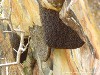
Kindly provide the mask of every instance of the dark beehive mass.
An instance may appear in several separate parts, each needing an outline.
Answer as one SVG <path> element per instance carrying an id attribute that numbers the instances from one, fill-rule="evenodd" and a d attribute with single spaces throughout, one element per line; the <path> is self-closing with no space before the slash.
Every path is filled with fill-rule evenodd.
<path id="1" fill-rule="evenodd" d="M 66 49 L 64 48 L 69 49 L 73 49 L 81 47 L 84 43 L 81 39 L 76 32 L 66 25 L 65 25 L 59 17 L 59 13 L 53 10 L 51 10 L 44 8 L 39 4 L 40 14 L 40 15 L 44 29 L 45 33 L 45 38 L 46 44 L 50 47 L 55 48 Z"/>

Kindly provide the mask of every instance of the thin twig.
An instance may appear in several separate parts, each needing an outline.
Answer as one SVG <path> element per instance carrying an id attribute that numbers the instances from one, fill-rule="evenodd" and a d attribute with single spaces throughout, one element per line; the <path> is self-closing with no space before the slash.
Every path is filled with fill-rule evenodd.
<path id="1" fill-rule="evenodd" d="M 20 62 L 20 57 L 22 53 L 23 49 L 22 51 L 23 47 L 24 41 L 24 32 L 22 32 L 20 37 L 21 37 L 19 48 L 17 52 L 17 56 L 16 59 L 18 60 L 16 60 L 19 64 Z"/>
<path id="2" fill-rule="evenodd" d="M 5 33 L 12 33 L 12 31 L 2 31 Z"/>
<path id="3" fill-rule="evenodd" d="M 10 4 L 10 8 L 9 19 L 9 26 L 11 29 L 11 31 L 15 31 L 14 30 L 11 19 L 12 7 L 12 0 L 8 0 L 11 2 L 9 2 Z"/>
<path id="4" fill-rule="evenodd" d="M 12 62 L 12 63 L 0 64 L 0 67 L 5 66 L 15 65 L 19 64 L 16 62 Z"/>
<path id="5" fill-rule="evenodd" d="M 11 1 L 13 0 L 9 0 L 10 2 L 10 8 L 9 19 L 3 18 L 5 19 L 0 19 L 3 21 L 4 20 L 8 20 L 9 22 L 9 26 L 11 29 L 11 31 L 3 31 L 6 32 L 13 32 L 14 31 L 15 33 L 20 32 L 20 37 L 21 37 L 20 41 L 20 45 L 19 46 L 18 51 L 14 49 L 17 53 L 16 60 L 16 62 L 9 63 L 1 64 L 0 63 L 0 67 L 3 66 L 7 66 L 16 65 L 20 63 L 20 59 L 21 55 L 24 51 L 26 51 L 27 48 L 29 44 L 29 40 L 28 38 L 28 42 L 25 47 L 23 47 L 24 41 L 24 35 L 25 35 L 24 31 L 17 29 L 14 30 L 12 25 L 11 19 L 12 7 L 12 2 Z"/>
<path id="6" fill-rule="evenodd" d="M 13 29 L 12 21 L 11 20 L 12 6 L 12 0 L 8 0 L 10 1 L 10 8 L 9 17 L 7 18 L 2 18 L 0 19 L 1 21 L 5 20 L 9 21 L 9 26 L 11 30 L 12 31 L 3 31 L 6 32 L 16 32 L 14 33 L 20 32 L 20 38 L 21 36 L 20 43 L 18 50 L 16 50 L 13 48 L 17 53 L 16 60 L 16 62 L 9 63 L 1 64 L 0 63 L 0 67 L 5 66 L 7 66 L 16 65 L 20 63 L 20 59 L 21 55 L 24 51 L 26 51 L 27 48 L 29 44 L 29 41 L 30 37 L 28 38 L 28 42 L 25 47 L 24 45 L 23 47 L 24 43 L 24 35 L 25 35 L 24 31 L 23 31 L 19 29 Z"/>
<path id="7" fill-rule="evenodd" d="M 0 18 L 1 21 L 5 20 L 9 21 L 9 19 L 7 18 Z"/>
<path id="8" fill-rule="evenodd" d="M 17 54 L 17 50 L 13 48 L 13 49 Z"/>
<path id="9" fill-rule="evenodd" d="M 8 66 L 6 66 L 6 75 L 9 75 L 8 70 Z M 5 57 L 5 61 L 7 64 L 7 59 Z"/>
<path id="10" fill-rule="evenodd" d="M 28 46 L 28 44 L 24 47 L 26 48 L 23 48 L 24 40 L 24 32 L 21 32 L 21 38 L 19 47 L 17 53 L 16 62 L 8 63 L 4 64 L 0 64 L 0 68 L 2 66 L 7 66 L 16 65 L 20 63 L 20 57 L 23 51 L 27 51 L 26 50 Z M 29 42 L 28 41 L 28 43 L 29 43 Z"/>

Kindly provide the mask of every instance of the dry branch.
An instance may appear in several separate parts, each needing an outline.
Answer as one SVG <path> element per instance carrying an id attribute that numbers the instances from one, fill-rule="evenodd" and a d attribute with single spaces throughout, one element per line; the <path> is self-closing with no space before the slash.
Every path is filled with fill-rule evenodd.
<path id="1" fill-rule="evenodd" d="M 8 24 L 11 30 L 12 31 L 3 31 L 6 32 L 10 32 L 15 33 L 19 32 L 20 33 L 20 37 L 21 37 L 19 46 L 18 50 L 13 49 L 17 52 L 16 62 L 9 63 L 1 64 L 0 65 L 1 66 L 6 66 L 15 65 L 20 63 L 20 59 L 21 55 L 24 51 L 26 51 L 27 48 L 29 44 L 29 40 L 28 38 L 28 43 L 27 43 L 25 47 L 24 45 L 24 38 L 25 32 L 19 29 L 14 29 L 12 23 L 11 17 L 12 9 L 12 0 L 9 0 L 10 6 L 10 10 L 8 19 L 4 18 L 0 19 L 2 21 L 7 20 L 9 23 Z"/>
<path id="2" fill-rule="evenodd" d="M 29 43 L 28 41 L 27 45 L 23 48 L 24 40 L 24 32 L 21 32 L 21 37 L 20 44 L 18 50 L 18 52 L 16 49 L 17 53 L 16 62 L 9 63 L 1 64 L 0 65 L 1 66 L 7 66 L 16 65 L 20 63 L 20 57 L 22 53 L 26 50 Z"/>

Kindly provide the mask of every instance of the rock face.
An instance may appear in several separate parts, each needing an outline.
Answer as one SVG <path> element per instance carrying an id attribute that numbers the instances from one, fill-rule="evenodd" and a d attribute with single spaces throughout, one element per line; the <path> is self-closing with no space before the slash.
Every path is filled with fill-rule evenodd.
<path id="1" fill-rule="evenodd" d="M 65 0 L 46 0 L 53 5 L 53 6 L 57 8 L 61 8 Z"/>
<path id="2" fill-rule="evenodd" d="M 39 13 L 38 2 L 37 4 L 36 0 L 20 0 L 22 1 L 18 0 L 12 0 L 11 3 L 13 12 L 12 10 L 11 15 L 11 21 L 14 29 L 16 29 L 20 27 L 20 29 L 24 31 L 25 32 L 25 36 L 29 36 L 29 25 L 31 28 L 34 24 L 40 26 L 41 26 L 41 23 Z M 10 4 L 8 0 L 2 0 L 2 2 L 1 3 L 4 11 L 2 12 L 2 16 L 6 18 L 9 18 L 10 8 L 11 8 Z"/>
<path id="3" fill-rule="evenodd" d="M 44 34 L 43 27 L 41 26 L 35 26 L 32 28 L 30 28 L 31 39 L 30 42 L 31 40 L 30 45 L 32 49 L 33 54 L 36 60 L 38 60 L 38 56 L 39 57 L 41 61 L 46 61 L 48 59 L 50 52 L 48 51 L 50 51 L 48 47 L 44 41 L 43 37 L 44 39 Z"/>
<path id="4" fill-rule="evenodd" d="M 42 24 L 44 28 L 45 36 L 45 40 L 46 44 L 50 47 L 55 48 L 66 49 L 64 48 L 69 49 L 73 49 L 81 47 L 84 43 L 80 38 L 76 32 L 69 27 L 63 23 L 59 17 L 59 12 L 56 12 L 56 11 L 44 8 L 41 6 L 40 1 L 39 3 L 40 15 L 41 21 L 42 19 Z"/>

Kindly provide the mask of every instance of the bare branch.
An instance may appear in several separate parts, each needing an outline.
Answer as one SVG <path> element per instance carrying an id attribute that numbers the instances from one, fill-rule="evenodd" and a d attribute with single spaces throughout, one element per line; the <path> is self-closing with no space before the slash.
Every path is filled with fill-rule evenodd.
<path id="1" fill-rule="evenodd" d="M 22 53 L 22 52 L 26 51 L 27 48 L 29 43 L 29 39 L 27 44 L 23 49 L 24 39 L 24 33 L 25 35 L 24 31 L 23 31 L 19 29 L 14 29 L 12 23 L 11 19 L 12 7 L 12 0 L 9 0 L 10 6 L 10 10 L 8 19 L 6 18 L 2 18 L 0 19 L 1 21 L 6 20 L 9 22 L 9 26 L 11 30 L 12 31 L 3 31 L 6 32 L 16 32 L 14 33 L 20 32 L 20 37 L 21 37 L 20 41 L 20 45 L 19 46 L 18 51 L 13 48 L 17 53 L 16 62 L 9 63 L 1 64 L 0 63 L 0 67 L 3 66 L 7 66 L 16 65 L 20 63 L 20 57 Z"/>
<path id="2" fill-rule="evenodd" d="M 29 35 L 28 40 L 28 44 L 27 42 L 26 47 L 23 43 L 24 47 L 23 52 L 26 51 L 27 48 L 30 42 L 30 38 L 31 38 Z"/>
<path id="3" fill-rule="evenodd" d="M 5 66 L 15 65 L 19 64 L 16 62 L 12 62 L 12 63 L 0 64 L 0 67 Z"/>
<path id="4" fill-rule="evenodd" d="M 9 19 L 7 18 L 0 18 L 0 21 L 6 20 L 9 21 Z"/>
<path id="5" fill-rule="evenodd" d="M 8 68 L 8 66 L 6 66 L 6 75 L 9 75 Z M 7 64 L 7 59 L 5 57 L 5 61 Z"/>
<path id="6" fill-rule="evenodd" d="M 26 48 L 23 48 L 24 40 L 24 32 L 21 32 L 21 37 L 20 44 L 18 49 L 19 50 L 15 52 L 17 52 L 16 62 L 8 63 L 4 64 L 0 64 L 0 68 L 2 66 L 7 66 L 16 65 L 20 63 L 20 57 L 22 53 L 22 52 L 26 51 L 26 50 L 28 46 L 29 42 L 28 43 L 25 47 Z"/>
<path id="7" fill-rule="evenodd" d="M 13 49 L 17 54 L 17 50 L 13 48 Z"/>
<path id="8" fill-rule="evenodd" d="M 20 62 L 20 57 L 22 53 L 23 49 L 22 51 L 23 47 L 24 41 L 24 32 L 22 32 L 20 37 L 21 37 L 19 48 L 17 52 L 17 56 L 16 59 L 18 60 L 16 60 L 19 64 Z"/>
<path id="9" fill-rule="evenodd" d="M 11 19 L 12 7 L 12 0 L 9 0 L 10 5 L 10 9 L 9 18 L 9 26 L 11 29 L 11 31 L 14 31 Z"/>
<path id="10" fill-rule="evenodd" d="M 13 31 L 2 31 L 5 33 L 11 33 Z"/>

